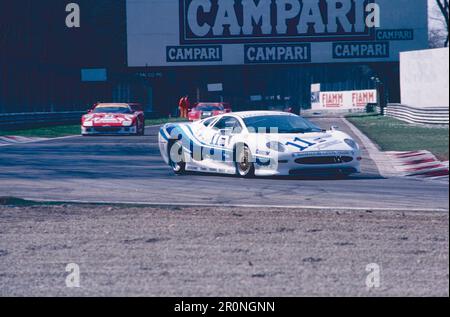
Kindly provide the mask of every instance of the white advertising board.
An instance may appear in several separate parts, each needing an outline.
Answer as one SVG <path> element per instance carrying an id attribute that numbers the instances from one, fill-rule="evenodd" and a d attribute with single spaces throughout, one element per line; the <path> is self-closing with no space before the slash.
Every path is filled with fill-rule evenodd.
<path id="1" fill-rule="evenodd" d="M 219 92 L 223 91 L 223 84 L 221 83 L 217 83 L 215 84 L 208 84 L 207 87 L 208 91 L 211 92 Z"/>
<path id="2" fill-rule="evenodd" d="M 368 103 L 377 103 L 377 90 L 356 90 L 354 91 L 346 91 L 324 92 L 319 92 L 319 101 L 315 103 L 312 103 L 312 110 L 364 110 Z"/>

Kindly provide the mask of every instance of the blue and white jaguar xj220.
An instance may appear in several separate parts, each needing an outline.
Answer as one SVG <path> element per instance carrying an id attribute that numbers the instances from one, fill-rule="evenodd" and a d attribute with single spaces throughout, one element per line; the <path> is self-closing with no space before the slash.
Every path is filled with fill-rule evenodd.
<path id="1" fill-rule="evenodd" d="M 361 151 L 358 144 L 348 135 L 335 129 L 327 131 L 320 128 L 302 117 L 292 114 L 282 112 L 252 111 L 226 114 L 191 123 L 170 123 L 165 125 L 160 129 L 159 138 L 159 145 L 161 154 L 166 163 L 171 166 L 176 175 L 189 171 L 229 174 L 245 177 L 257 176 L 296 175 L 338 175 L 345 176 L 360 172 Z"/>

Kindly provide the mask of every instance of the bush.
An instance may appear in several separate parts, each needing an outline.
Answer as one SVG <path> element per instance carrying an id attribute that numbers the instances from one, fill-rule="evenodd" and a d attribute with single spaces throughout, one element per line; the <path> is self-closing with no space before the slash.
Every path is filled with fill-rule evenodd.
<path id="1" fill-rule="evenodd" d="M 376 112 L 377 104 L 375 103 L 370 103 L 368 104 L 367 104 L 366 108 L 366 112 L 369 113 L 374 113 Z"/>

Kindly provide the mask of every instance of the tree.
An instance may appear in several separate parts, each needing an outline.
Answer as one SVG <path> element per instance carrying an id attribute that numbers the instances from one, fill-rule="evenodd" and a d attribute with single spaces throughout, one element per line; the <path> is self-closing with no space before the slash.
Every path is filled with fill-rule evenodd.
<path id="1" fill-rule="evenodd" d="M 434 27 L 430 29 L 430 47 L 440 47 L 445 46 L 446 48 L 449 44 L 449 0 L 435 0 L 436 6 L 431 12 L 431 16 L 430 18 L 434 25 Z"/>

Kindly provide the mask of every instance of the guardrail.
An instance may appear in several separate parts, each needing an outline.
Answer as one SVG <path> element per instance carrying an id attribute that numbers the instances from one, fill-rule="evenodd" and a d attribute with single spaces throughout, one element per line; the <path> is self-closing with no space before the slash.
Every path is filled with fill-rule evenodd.
<path id="1" fill-rule="evenodd" d="M 406 122 L 411 123 L 427 124 L 442 125 L 449 125 L 449 107 L 420 108 L 416 108 L 404 105 L 398 104 L 389 104 L 385 109 L 385 116 L 393 117 Z"/>
<path id="2" fill-rule="evenodd" d="M 0 130 L 12 130 L 35 127 L 59 125 L 74 124 L 80 124 L 82 115 L 87 113 L 85 111 L 76 111 L 72 112 L 47 112 L 25 113 L 12 113 L 0 114 Z M 155 112 L 150 112 L 145 114 L 147 119 L 152 119 L 160 117 L 160 114 Z"/>
<path id="3" fill-rule="evenodd" d="M 75 124 L 80 123 L 82 115 L 87 112 L 50 112 L 52 113 L 44 112 L 38 112 L 36 113 L 14 113 L 0 114 L 0 129 L 8 130 L 11 129 L 18 129 L 30 127 L 51 125 L 68 124 Z"/>

